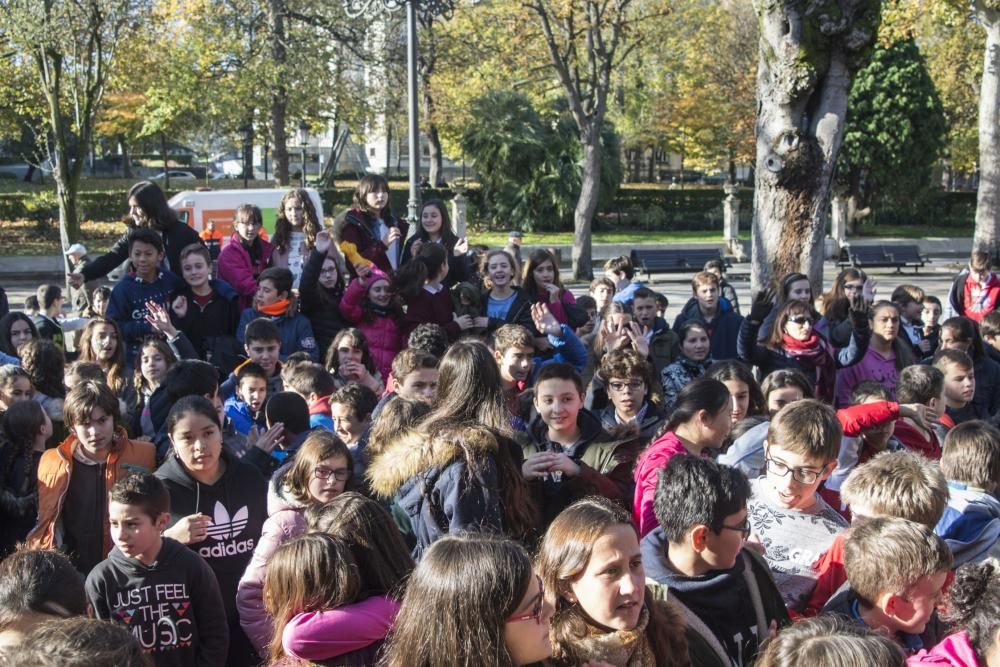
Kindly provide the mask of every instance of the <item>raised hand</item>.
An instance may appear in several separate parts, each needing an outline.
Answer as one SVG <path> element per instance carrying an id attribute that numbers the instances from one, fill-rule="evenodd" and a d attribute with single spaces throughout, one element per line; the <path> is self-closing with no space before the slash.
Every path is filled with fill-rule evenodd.
<path id="1" fill-rule="evenodd" d="M 867 278 L 864 283 L 862 290 L 862 294 L 866 302 L 870 304 L 874 302 L 876 291 L 877 281 L 871 278 Z"/>
<path id="2" fill-rule="evenodd" d="M 771 288 L 767 288 L 759 291 L 755 294 L 751 306 L 749 321 L 756 323 L 761 323 L 770 313 L 774 306 L 775 291 Z"/>
<path id="3" fill-rule="evenodd" d="M 456 243 L 453 253 L 456 256 L 461 256 L 465 255 L 468 251 L 468 242 L 466 238 L 460 238 Z"/>
<path id="4" fill-rule="evenodd" d="M 536 303 L 531 306 L 531 314 L 533 323 L 536 329 L 543 335 L 561 336 L 562 332 L 561 326 L 546 304 L 540 303 Z"/>
<path id="5" fill-rule="evenodd" d="M 326 254 L 332 244 L 332 239 L 329 231 L 324 229 L 316 234 L 314 245 L 314 249 L 321 254 Z"/>
<path id="6" fill-rule="evenodd" d="M 148 313 L 145 318 L 148 323 L 156 330 L 169 338 L 173 338 L 177 336 L 177 330 L 171 321 L 169 314 L 166 308 L 155 302 L 150 301 L 145 304 Z"/>

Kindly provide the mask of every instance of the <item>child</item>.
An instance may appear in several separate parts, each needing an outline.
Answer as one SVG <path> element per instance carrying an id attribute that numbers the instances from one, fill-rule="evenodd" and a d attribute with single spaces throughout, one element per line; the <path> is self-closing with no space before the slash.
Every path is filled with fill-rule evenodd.
<path id="1" fill-rule="evenodd" d="M 32 401 L 21 401 L 10 408 L 1 421 L 0 438 L 0 515 L 4 529 L 0 539 L 0 560 L 14 550 L 16 544 L 24 539 L 35 524 L 37 513 L 37 473 L 38 463 L 47 441 L 52 434 L 52 422 L 39 403 Z"/>
<path id="2" fill-rule="evenodd" d="M 481 315 L 488 318 L 486 333 L 491 333 L 505 324 L 519 324 L 530 329 L 531 325 L 530 308 L 532 301 L 523 290 L 515 286 L 516 260 L 503 250 L 494 250 L 486 255 L 483 271 L 486 275 L 488 290 L 484 291 L 480 302 L 482 306 Z"/>
<path id="3" fill-rule="evenodd" d="M 584 319 L 578 317 L 582 312 L 574 312 L 575 299 L 572 293 L 562 285 L 555 257 L 545 249 L 536 249 L 530 253 L 524 265 L 522 276 L 522 288 L 533 303 L 541 303 L 546 305 L 559 324 L 568 324 L 571 328 L 584 323 Z M 572 321 L 577 318 L 581 321 Z"/>
<path id="4" fill-rule="evenodd" d="M 788 608 L 796 612 L 802 611 L 816 583 L 812 565 L 831 545 L 837 533 L 848 527 L 847 522 L 816 493 L 836 466 L 842 432 L 836 413 L 831 407 L 815 400 L 806 399 L 786 406 L 771 420 L 765 445 L 765 475 L 750 482 L 753 495 L 748 506 L 754 542 L 762 545 L 764 557 L 774 574 L 777 585 Z"/>
<path id="5" fill-rule="evenodd" d="M 924 325 L 920 318 L 923 308 L 923 302 L 926 296 L 925 292 L 919 287 L 907 284 L 898 285 L 893 291 L 890 299 L 896 306 L 899 312 L 899 328 L 902 339 L 909 345 L 915 359 L 921 359 L 934 351 L 929 342 L 924 339 L 923 334 Z"/>
<path id="6" fill-rule="evenodd" d="M 979 323 L 989 313 L 997 309 L 1000 298 L 1000 278 L 992 272 L 992 259 L 989 253 L 981 250 L 974 250 L 971 255 L 967 270 L 963 270 L 954 281 L 949 294 L 952 310 L 957 316 L 967 317 Z"/>
<path id="7" fill-rule="evenodd" d="M 261 273 L 258 279 L 258 287 L 253 307 L 244 311 L 237 329 L 237 340 L 244 344 L 246 327 L 252 321 L 259 318 L 269 318 L 279 329 L 281 339 L 280 356 L 282 360 L 299 350 L 307 352 L 314 361 L 319 361 L 319 350 L 309 320 L 303 315 L 294 312 L 291 301 L 292 275 L 288 269 L 272 267 Z"/>
<path id="8" fill-rule="evenodd" d="M 162 535 L 170 519 L 170 497 L 163 483 L 151 474 L 128 476 L 113 485 L 107 497 L 111 531 L 115 546 L 108 557 L 91 571 L 86 582 L 87 597 L 96 618 L 123 625 L 136 637 L 157 666 L 221 665 L 225 663 L 229 638 L 221 593 L 214 574 L 204 560 L 178 542 Z"/>
<path id="9" fill-rule="evenodd" d="M 322 230 L 316 233 L 315 244 L 302 269 L 299 291 L 301 311 L 309 319 L 316 337 L 321 359 L 325 354 L 337 332 L 347 326 L 339 308 L 344 292 L 344 281 L 342 275 L 342 261 L 328 231 Z"/>
<path id="10" fill-rule="evenodd" d="M 711 357 L 716 360 L 737 359 L 737 341 L 744 318 L 735 312 L 730 304 L 720 298 L 720 279 L 714 273 L 703 271 L 694 275 L 691 280 L 692 296 L 674 321 L 673 328 L 676 333 L 686 321 L 696 320 L 703 322 L 708 332 L 711 343 Z"/>
<path id="11" fill-rule="evenodd" d="M 9 365 L 0 365 L 0 419 L 6 411 L 15 403 L 32 399 L 34 395 L 34 389 L 29 376 L 27 372 L 19 366 Z"/>
<path id="12" fill-rule="evenodd" d="M 1000 363 L 1000 312 L 996 311 L 986 315 L 980 325 L 980 330 L 985 351 L 988 357 L 994 361 Z"/>
<path id="13" fill-rule="evenodd" d="M 703 271 L 715 274 L 719 279 L 720 294 L 722 299 L 728 301 L 734 312 L 740 314 L 737 292 L 733 286 L 725 278 L 726 263 L 719 259 L 713 259 L 706 262 L 703 268 Z"/>
<path id="14" fill-rule="evenodd" d="M 669 307 L 669 300 L 666 296 L 661 293 L 657 293 L 656 297 L 657 317 L 665 319 L 666 315 L 666 312 Z"/>
<path id="15" fill-rule="evenodd" d="M 750 531 L 746 504 L 751 492 L 747 478 L 738 470 L 697 456 L 682 455 L 672 458 L 663 470 L 657 483 L 655 504 L 657 525 L 640 543 L 642 559 L 647 579 L 656 582 L 657 597 L 669 600 L 680 607 L 688 626 L 687 637 L 693 664 L 720 666 L 751 664 L 763 639 L 790 621 L 781 596 L 763 559 L 743 545 Z"/>
<path id="16" fill-rule="evenodd" d="M 860 382 L 873 381 L 880 383 L 888 389 L 890 397 L 895 396 L 899 373 L 901 369 L 918 361 L 921 357 L 916 354 L 921 349 L 910 344 L 906 338 L 906 334 L 901 334 L 901 311 L 895 303 L 882 301 L 875 304 L 871 311 L 871 335 L 867 349 L 859 362 L 839 371 L 837 375 L 837 407 L 844 407 L 849 404 L 852 391 Z M 920 303 L 911 301 L 911 305 Z"/>
<path id="17" fill-rule="evenodd" d="M 265 427 L 263 412 L 264 405 L 268 397 L 268 378 L 266 372 L 261 366 L 252 362 L 248 362 L 240 366 L 237 372 L 237 384 L 236 395 L 225 400 L 225 415 L 239 434 L 246 435 L 255 427 L 260 430 Z"/>
<path id="18" fill-rule="evenodd" d="M 519 398 L 529 386 L 534 362 L 534 337 L 529 329 L 520 325 L 506 324 L 497 329 L 492 339 L 493 356 L 498 366 L 504 394 L 509 412 L 512 416 L 519 415 Z"/>
<path id="19" fill-rule="evenodd" d="M 0 649 L 9 650 L 19 644 L 23 647 L 27 635 L 40 625 L 52 621 L 61 621 L 68 618 L 85 616 L 87 612 L 87 602 L 84 586 L 84 581 L 67 556 L 53 549 L 39 550 L 23 548 L 0 560 Z M 26 665 L 43 664 L 37 661 L 22 663 Z"/>
<path id="20" fill-rule="evenodd" d="M 261 211 L 258 207 L 248 204 L 243 204 L 237 208 L 233 222 L 234 234 L 223 248 L 218 257 L 218 278 L 233 287 L 239 295 L 239 310 L 245 310 L 252 306 L 258 287 L 258 278 L 268 265 L 273 251 L 272 245 L 259 236 L 263 223 Z"/>
<path id="21" fill-rule="evenodd" d="M 976 388 L 976 381 L 972 359 L 961 350 L 945 349 L 937 352 L 934 357 L 933 365 L 942 372 L 944 379 L 944 393 L 945 411 L 940 418 L 941 428 L 937 429 L 939 438 L 943 438 L 947 430 L 964 421 L 978 418 L 972 404 Z"/>
<path id="22" fill-rule="evenodd" d="M 125 424 L 132 423 L 139 404 L 139 398 L 128 372 L 125 349 L 121 330 L 115 321 L 101 317 L 94 317 L 82 332 L 79 360 L 98 363 L 104 371 L 107 384 L 124 404 L 123 419 Z"/>
<path id="23" fill-rule="evenodd" d="M 615 294 L 615 281 L 605 276 L 600 276 L 593 279 L 589 287 L 588 293 L 595 301 L 599 320 L 603 315 L 607 306 L 611 303 Z M 600 323 L 597 320 L 595 327 Z"/>
<path id="24" fill-rule="evenodd" d="M 365 336 L 359 329 L 349 328 L 341 331 L 336 337 L 327 352 L 326 365 L 334 377 L 335 384 L 339 387 L 353 382 L 364 385 L 378 395 L 384 391 L 381 370 L 377 368 Z M 389 369 L 391 372 L 391 359 Z"/>
<path id="25" fill-rule="evenodd" d="M 357 278 L 351 281 L 340 303 L 340 311 L 347 322 L 356 326 L 370 346 L 376 365 L 382 377 L 388 377 L 393 359 L 404 346 L 401 325 L 403 314 L 397 298 L 393 293 L 391 280 L 388 275 L 376 269 L 369 272 L 366 278 Z M 327 368 L 331 367 L 330 361 L 343 330 L 334 339 L 327 351 Z"/>
<path id="26" fill-rule="evenodd" d="M 840 497 L 849 508 L 855 522 L 871 517 L 892 517 L 906 519 L 933 528 L 942 517 L 948 497 L 948 487 L 939 465 L 909 450 L 882 453 L 852 470 L 842 488 Z M 837 535 L 827 551 L 813 566 L 816 573 L 816 584 L 804 611 L 807 616 L 817 615 L 826 603 L 847 580 L 844 564 L 844 542 L 848 533 L 842 532 Z"/>
<path id="27" fill-rule="evenodd" d="M 931 421 L 938 421 L 944 412 L 946 405 L 944 395 L 944 375 L 937 367 L 921 365 L 915 365 L 904 368 L 900 374 L 897 389 L 897 399 L 902 404 L 922 404 L 928 407 Z M 933 428 L 925 428 L 913 418 L 905 416 L 896 421 L 893 434 L 902 445 L 935 461 L 941 458 L 941 445 Z"/>
<path id="28" fill-rule="evenodd" d="M 629 257 L 622 255 L 607 260 L 603 266 L 604 276 L 614 283 L 614 301 L 630 305 L 633 301 L 635 291 L 644 285 L 638 281 L 633 282 L 635 270 Z"/>
<path id="29" fill-rule="evenodd" d="M 329 398 L 336 389 L 336 384 L 331 373 L 320 364 L 308 361 L 285 367 L 283 374 L 283 383 L 290 391 L 294 391 L 305 399 L 309 407 L 310 423 L 310 429 L 320 428 L 333 432 L 334 427 L 330 412 Z"/>
<path id="30" fill-rule="evenodd" d="M 250 322 L 246 327 L 243 346 L 248 358 L 248 362 L 256 363 L 266 372 L 268 381 L 268 394 L 272 395 L 283 390 L 283 384 L 281 376 L 282 365 L 280 361 L 281 331 L 275 323 L 265 318 L 260 318 Z M 234 396 L 237 385 L 237 368 L 219 388 L 220 395 L 224 398 Z"/>
<path id="31" fill-rule="evenodd" d="M 941 326 L 940 350 L 956 349 L 966 353 L 972 358 L 976 384 L 972 405 L 978 419 L 992 421 L 1000 412 L 1000 363 L 993 361 L 985 351 L 978 324 L 969 318 L 953 317 L 945 321 Z"/>
<path id="32" fill-rule="evenodd" d="M 433 404 L 437 396 L 439 360 L 431 354 L 418 349 L 408 348 L 400 353 L 393 361 L 391 383 L 393 390 L 382 397 L 372 414 L 372 422 L 376 420 L 382 408 L 388 401 L 397 396 L 410 400 L 417 400 L 425 402 L 429 405 Z"/>
<path id="33" fill-rule="evenodd" d="M 944 454 L 941 459 L 941 469 L 947 480 L 949 490 L 948 505 L 934 531 L 945 540 L 955 557 L 956 565 L 1000 557 L 1000 503 L 994 495 L 1000 484 L 1000 429 L 981 421 L 970 421 L 957 425 L 946 436 Z"/>
<path id="34" fill-rule="evenodd" d="M 377 396 L 368 388 L 358 384 L 351 383 L 335 391 L 329 398 L 331 415 L 334 425 L 334 432 L 348 447 L 352 453 L 356 452 L 359 441 L 371 422 L 371 414 L 378 401 Z"/>
<path id="35" fill-rule="evenodd" d="M 113 289 L 107 312 L 107 318 L 117 322 L 122 331 L 127 363 L 131 365 L 137 356 L 141 342 L 148 335 L 156 331 L 147 319 L 150 314 L 149 304 L 155 304 L 163 308 L 168 308 L 171 294 L 181 287 L 183 283 L 175 274 L 160 267 L 164 259 L 164 247 L 160 235 L 152 229 L 138 227 L 129 234 L 128 248 L 134 272 L 124 277 Z"/>
<path id="36" fill-rule="evenodd" d="M 708 367 L 712 365 L 710 342 L 707 326 L 699 320 L 693 320 L 683 323 L 676 333 L 679 340 L 678 350 L 675 361 L 662 369 L 660 378 L 664 394 L 664 405 L 667 412 L 673 409 L 678 393 L 693 380 L 703 375 Z"/>
<path id="37" fill-rule="evenodd" d="M 405 333 L 409 333 L 419 324 L 429 322 L 441 325 L 448 334 L 450 340 L 456 340 L 462 331 L 476 327 L 486 327 L 489 319 L 483 316 L 475 317 L 468 315 L 459 316 L 455 313 L 450 294 L 443 283 L 448 274 L 447 250 L 439 244 L 422 245 L 417 255 L 400 270 L 396 277 L 397 284 L 400 285 L 400 293 L 406 304 L 406 312 L 403 325 Z"/>
<path id="38" fill-rule="evenodd" d="M 38 338 L 38 333 L 34 323 L 30 317 L 24 313 L 15 311 L 7 314 L 0 318 L 0 356 L 0 363 L 7 364 L 18 364 L 19 355 L 18 347 L 29 340 Z"/>
<path id="39" fill-rule="evenodd" d="M 925 526 L 902 518 L 871 518 L 852 527 L 844 546 L 845 564 L 848 582 L 824 607 L 823 612 L 842 615 L 861 625 L 889 635 L 909 653 L 914 653 L 925 645 L 932 645 L 939 639 L 935 619 L 935 606 L 941 599 L 953 560 L 952 555 L 945 542 Z"/>
<path id="40" fill-rule="evenodd" d="M 713 378 L 723 383 L 729 391 L 732 398 L 731 420 L 734 426 L 741 421 L 748 417 L 763 417 L 766 413 L 765 402 L 759 386 L 750 368 L 738 360 L 727 360 L 713 363 L 705 372 L 705 377 Z"/>
<path id="41" fill-rule="evenodd" d="M 405 242 L 400 263 L 405 264 L 415 257 L 424 244 L 432 243 L 442 245 L 447 252 L 448 257 L 449 271 L 444 286 L 449 289 L 455 285 L 472 279 L 471 272 L 468 239 L 456 237 L 444 202 L 436 199 L 423 202 L 420 212 L 420 225 L 416 227 L 414 235 Z"/>
<path id="42" fill-rule="evenodd" d="M 601 380 L 608 389 L 610 404 L 599 414 L 603 427 L 609 432 L 619 432 L 624 427 L 638 435 L 640 447 L 643 447 L 654 438 L 665 418 L 661 399 L 653 375 L 654 369 L 647 359 L 633 350 L 616 350 L 603 357 L 598 374 Z"/>
<path id="43" fill-rule="evenodd" d="M 313 202 L 306 191 L 302 189 L 292 189 L 284 194 L 277 208 L 274 232 L 271 241 L 273 248 L 270 265 L 274 267 L 288 268 L 293 276 L 293 287 L 298 288 L 307 258 L 315 246 L 316 237 L 322 229 L 322 223 L 318 218 Z"/>
<path id="44" fill-rule="evenodd" d="M 65 352 L 66 351 L 64 329 L 58 318 L 62 313 L 63 300 L 62 289 L 56 285 L 45 284 L 38 287 L 36 293 L 39 303 L 39 312 L 35 319 L 35 324 L 38 331 L 39 337 L 52 340 Z"/>
<path id="45" fill-rule="evenodd" d="M 335 232 L 338 247 L 345 258 L 351 279 L 359 277 L 363 270 L 377 268 L 387 275 L 392 276 L 401 264 L 402 245 L 408 234 L 408 224 L 393 216 L 389 203 L 389 182 L 381 175 L 367 174 L 360 180 L 353 195 L 353 206 L 346 214 L 340 226 Z"/>
<path id="46" fill-rule="evenodd" d="M 942 313 L 943 309 L 941 301 L 938 297 L 925 294 L 922 304 L 921 320 L 924 324 L 923 334 L 924 339 L 928 341 L 931 352 L 937 349 L 940 339 L 940 326 Z"/>
<path id="47" fill-rule="evenodd" d="M 822 665 L 826 667 L 854 667 L 862 665 L 877 665 L 881 667 L 906 667 L 906 656 L 892 640 L 874 631 L 857 625 L 837 616 L 824 616 L 797 622 L 782 631 L 764 644 L 764 649 L 754 663 L 755 667 L 784 667 L 794 665 Z"/>
<path id="48" fill-rule="evenodd" d="M 107 385 L 85 382 L 74 387 L 67 397 L 64 406 L 64 421 L 71 434 L 57 447 L 44 452 L 38 465 L 38 520 L 27 539 L 34 548 L 60 548 L 70 556 L 79 571 L 86 574 L 105 557 L 112 545 L 104 496 L 113 484 L 130 472 L 152 473 L 155 465 L 155 449 L 149 442 L 129 440 L 121 421 L 118 399 Z"/>
<path id="49" fill-rule="evenodd" d="M 105 285 L 94 289 L 92 300 L 91 313 L 91 317 L 106 317 L 107 307 L 111 297 L 111 289 Z"/>
<path id="50" fill-rule="evenodd" d="M 162 339 L 149 336 L 143 342 L 140 349 L 140 363 L 135 372 L 133 382 L 137 394 L 139 398 L 139 424 L 132 424 L 132 432 L 140 433 L 147 438 L 151 438 L 156 434 L 153 426 L 149 403 L 150 398 L 169 370 L 177 361 L 175 354 Z"/>
<path id="51" fill-rule="evenodd" d="M 218 367 L 223 377 L 230 373 L 238 362 L 239 348 L 235 335 L 242 311 L 239 295 L 228 283 L 212 278 L 212 261 L 208 249 L 200 244 L 192 244 L 181 250 L 181 270 L 185 285 L 181 287 L 171 304 L 172 317 L 178 328 L 185 333 L 197 352 L 197 357 Z"/>
<path id="52" fill-rule="evenodd" d="M 568 363 L 552 363 L 543 367 L 537 376 L 534 391 L 534 405 L 538 416 L 529 424 L 530 443 L 523 446 L 522 474 L 529 483 L 533 483 L 535 493 L 541 497 L 545 526 L 575 500 L 591 495 L 599 495 L 618 501 L 631 497 L 632 488 L 630 474 L 635 458 L 635 445 L 613 440 L 602 427 L 598 418 L 583 407 L 584 392 L 580 376 Z"/>
<path id="53" fill-rule="evenodd" d="M 62 379 L 65 362 L 64 354 L 53 341 L 42 339 L 33 339 L 23 344 L 19 349 L 21 356 L 21 367 L 27 374 L 35 391 L 32 399 L 42 404 L 51 419 L 58 422 L 63 421 L 63 405 L 65 393 Z"/>
<path id="54" fill-rule="evenodd" d="M 185 544 L 205 560 L 214 573 L 220 589 L 229 630 L 228 664 L 241 665 L 256 664 L 256 654 L 240 626 L 236 605 L 237 584 L 251 559 L 254 546 L 259 542 L 266 513 L 266 481 L 255 467 L 233 457 L 223 448 L 221 427 L 217 410 L 204 396 L 184 396 L 172 406 L 166 425 L 174 454 L 155 473 L 168 489 L 172 512 L 163 535 Z"/>
<path id="55" fill-rule="evenodd" d="M 649 350 L 648 356 L 659 372 L 677 358 L 677 350 L 679 346 L 679 338 L 678 333 L 671 329 L 664 318 L 656 314 L 656 293 L 645 287 L 640 287 L 633 293 L 632 310 L 634 319 L 647 339 Z"/>

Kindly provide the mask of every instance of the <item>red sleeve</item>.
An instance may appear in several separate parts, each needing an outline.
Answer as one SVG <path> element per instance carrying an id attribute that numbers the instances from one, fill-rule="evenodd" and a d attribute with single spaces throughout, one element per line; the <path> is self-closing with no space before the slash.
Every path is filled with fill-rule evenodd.
<path id="1" fill-rule="evenodd" d="M 878 401 L 852 406 L 837 411 L 837 415 L 843 430 L 843 436 L 848 437 L 859 437 L 862 431 L 879 425 L 899 417 L 899 403 L 884 401 Z"/>
<path id="2" fill-rule="evenodd" d="M 827 552 L 823 554 L 817 562 L 813 564 L 813 569 L 818 573 L 816 586 L 803 611 L 803 616 L 813 616 L 818 615 L 826 603 L 847 579 L 844 563 L 844 553 L 843 548 L 846 535 L 846 531 L 837 535 Z"/>

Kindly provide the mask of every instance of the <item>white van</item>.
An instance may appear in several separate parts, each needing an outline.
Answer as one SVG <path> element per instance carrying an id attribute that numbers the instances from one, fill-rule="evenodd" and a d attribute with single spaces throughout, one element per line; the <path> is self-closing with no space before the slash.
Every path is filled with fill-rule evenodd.
<path id="1" fill-rule="evenodd" d="M 227 243 L 233 232 L 233 222 L 236 210 L 241 204 L 253 204 L 261 209 L 267 237 L 273 235 L 278 205 L 288 189 L 249 189 L 215 190 L 206 188 L 179 192 L 170 199 L 168 204 L 177 211 L 179 219 L 200 233 L 205 230 L 209 221 L 215 222 L 215 231 L 221 235 L 223 245 Z M 322 225 L 324 217 L 321 199 L 317 190 L 313 188 L 305 188 L 316 210 L 318 219 Z"/>

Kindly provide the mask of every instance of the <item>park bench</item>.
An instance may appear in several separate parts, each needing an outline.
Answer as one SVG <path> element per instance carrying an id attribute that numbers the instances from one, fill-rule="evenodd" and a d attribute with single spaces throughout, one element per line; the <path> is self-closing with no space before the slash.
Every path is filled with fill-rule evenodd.
<path id="1" fill-rule="evenodd" d="M 916 272 L 930 260 L 921 254 L 917 245 L 912 245 L 876 245 L 854 246 L 850 247 L 847 253 L 847 259 L 838 262 L 838 267 L 873 268 L 882 267 L 895 268 L 898 273 L 903 268 L 912 267 Z"/>
<path id="2" fill-rule="evenodd" d="M 636 271 L 644 271 L 651 282 L 653 273 L 680 273 L 693 274 L 701 271 L 708 260 L 724 260 L 721 251 L 717 249 L 633 249 L 630 254 L 631 262 Z"/>

